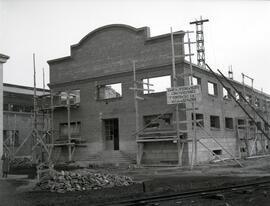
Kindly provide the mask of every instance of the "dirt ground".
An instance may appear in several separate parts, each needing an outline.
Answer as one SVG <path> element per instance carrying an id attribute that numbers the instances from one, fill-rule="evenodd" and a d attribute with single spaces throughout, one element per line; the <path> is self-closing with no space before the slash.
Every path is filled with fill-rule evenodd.
<path id="1" fill-rule="evenodd" d="M 188 167 L 184 168 L 172 167 L 154 167 L 132 168 L 123 167 L 99 168 L 94 169 L 110 171 L 112 173 L 120 174 L 130 176 L 140 183 L 131 187 L 108 188 L 108 189 L 84 192 L 71 192 L 62 194 L 40 191 L 34 191 L 35 180 L 30 180 L 25 177 L 19 176 L 11 176 L 7 179 L 0 179 L 0 206 L 15 206 L 19 205 L 28 206 L 37 206 L 48 205 L 52 206 L 59 205 L 94 205 L 97 203 L 109 202 L 121 199 L 127 199 L 154 194 L 161 194 L 185 191 L 200 188 L 205 188 L 214 187 L 222 185 L 230 185 L 242 182 L 264 178 L 270 179 L 270 157 L 256 159 L 240 160 L 244 167 L 240 167 L 232 161 L 229 161 L 225 164 L 221 162 L 217 163 L 197 166 L 192 170 Z M 214 202 L 217 200 L 205 200 L 182 203 L 168 203 L 168 205 L 239 205 L 234 202 L 247 200 L 243 195 L 233 196 L 232 194 L 230 202 Z M 270 194 L 270 191 L 255 191 L 250 197 L 252 203 L 259 198 L 255 205 L 262 205 L 266 202 L 268 203 L 270 199 L 265 193 Z"/>

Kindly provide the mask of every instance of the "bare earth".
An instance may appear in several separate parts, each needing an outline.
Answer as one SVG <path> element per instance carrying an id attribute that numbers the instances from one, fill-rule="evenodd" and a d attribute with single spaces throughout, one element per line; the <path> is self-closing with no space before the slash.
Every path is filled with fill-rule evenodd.
<path id="1" fill-rule="evenodd" d="M 230 160 L 225 164 L 221 162 L 213 164 L 203 165 L 196 166 L 192 171 L 188 168 L 167 167 L 135 168 L 107 168 L 106 171 L 118 174 L 121 174 L 133 177 L 137 182 L 144 182 L 144 191 L 141 183 L 130 188 L 112 188 L 101 190 L 82 192 L 73 192 L 62 194 L 40 191 L 32 191 L 36 180 L 30 180 L 25 177 L 10 175 L 8 179 L 0 179 L 0 206 L 15 206 L 19 205 L 28 206 L 48 205 L 52 206 L 57 205 L 94 205 L 97 203 L 109 202 L 121 199 L 128 199 L 153 194 L 164 194 L 174 192 L 179 192 L 199 188 L 213 187 L 223 185 L 229 185 L 242 182 L 264 178 L 270 179 L 270 157 L 265 157 L 257 159 L 241 160 L 244 167 L 242 168 Z M 200 199 L 175 202 L 170 202 L 159 204 L 162 205 L 249 205 L 270 205 L 270 190 L 263 188 L 264 189 L 254 191 L 250 194 L 227 194 L 226 200 Z M 104 170 L 104 168 L 98 170 Z"/>

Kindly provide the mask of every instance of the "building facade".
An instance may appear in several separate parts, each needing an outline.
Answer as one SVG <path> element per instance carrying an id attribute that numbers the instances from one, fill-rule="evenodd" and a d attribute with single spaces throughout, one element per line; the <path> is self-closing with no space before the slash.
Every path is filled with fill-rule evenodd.
<path id="1" fill-rule="evenodd" d="M 196 103 L 196 119 L 200 120 L 195 126 L 192 122 L 192 113 L 189 109 L 191 105 L 179 104 L 179 115 L 181 140 L 181 147 L 176 142 L 176 118 L 175 105 L 167 105 L 166 89 L 172 87 L 172 60 L 171 35 L 167 34 L 151 37 L 149 27 L 137 28 L 125 25 L 109 25 L 97 29 L 89 33 L 77 44 L 71 46 L 71 56 L 48 61 L 50 68 L 50 87 L 52 92 L 76 92 L 77 96 L 76 107 L 70 108 L 70 122 L 71 136 L 77 136 L 84 142 L 83 146 L 78 144 L 74 145 L 73 160 L 103 163 L 110 162 L 116 162 L 122 158 L 135 160 L 136 155 L 142 163 L 147 164 L 178 163 L 180 158 L 183 165 L 191 164 L 192 139 L 196 130 L 196 137 L 202 142 L 197 144 L 197 162 L 209 161 L 214 159 L 213 153 L 223 158 L 230 157 L 229 153 L 239 157 L 241 148 L 241 133 L 238 129 L 238 123 L 249 122 L 243 112 L 226 93 L 218 82 L 208 70 L 193 65 L 194 75 L 194 83 L 201 85 L 202 95 L 202 100 Z M 189 63 L 183 59 L 184 51 L 183 42 L 184 32 L 180 31 L 174 34 L 174 41 L 182 46 L 175 46 L 175 53 L 177 57 L 175 63 L 177 78 L 177 86 L 190 85 L 190 78 L 184 74 L 189 72 Z M 59 132 L 56 141 L 66 137 L 67 114 L 65 109 L 58 108 L 54 110 L 54 130 Z M 254 101 L 260 102 L 258 106 L 263 108 L 261 112 L 268 117 L 269 106 L 267 102 L 269 96 L 247 87 L 246 93 L 252 93 Z M 55 159 L 62 160 L 67 160 L 67 147 L 61 145 L 61 154 Z M 138 101 L 137 113 L 135 109 L 134 86 L 139 88 L 137 94 L 142 100 Z M 209 133 L 224 146 L 220 147 L 209 137 Z M 238 82 L 231 80 L 234 85 L 242 91 L 243 86 Z M 135 60 L 136 81 L 134 81 L 133 65 Z M 138 128 L 136 128 L 136 116 L 138 121 Z M 263 149 L 266 148 L 266 141 Z"/>

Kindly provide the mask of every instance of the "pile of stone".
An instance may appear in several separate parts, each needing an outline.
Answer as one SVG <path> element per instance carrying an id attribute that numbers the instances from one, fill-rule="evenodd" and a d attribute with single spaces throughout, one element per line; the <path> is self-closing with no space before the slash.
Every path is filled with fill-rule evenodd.
<path id="1" fill-rule="evenodd" d="M 18 168 L 16 169 L 25 168 L 29 168 L 33 167 L 33 165 L 30 159 L 26 157 L 21 157 L 23 158 L 16 158 L 12 160 L 11 159 L 10 166 L 12 168 Z"/>
<path id="2" fill-rule="evenodd" d="M 81 173 L 71 172 L 65 171 L 59 172 L 53 171 L 55 172 L 49 172 L 43 175 L 37 185 L 36 189 L 49 191 L 54 192 L 63 193 L 71 191 L 77 191 L 96 190 L 98 189 L 118 186 L 126 186 L 130 185 L 134 183 L 130 177 L 123 176 L 105 173 L 93 172 L 87 172 Z"/>

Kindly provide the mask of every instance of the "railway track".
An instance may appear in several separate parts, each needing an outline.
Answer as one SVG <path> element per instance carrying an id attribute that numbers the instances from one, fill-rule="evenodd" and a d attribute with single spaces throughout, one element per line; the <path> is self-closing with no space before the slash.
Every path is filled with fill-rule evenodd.
<path id="1" fill-rule="evenodd" d="M 222 198 L 223 194 L 237 192 L 246 191 L 257 189 L 270 188 L 270 180 L 266 181 L 261 181 L 235 185 L 204 189 L 193 190 L 191 191 L 171 194 L 163 195 L 158 195 L 139 198 L 123 201 L 112 202 L 103 204 L 102 205 L 124 206 L 136 206 L 134 205 L 143 206 L 148 206 L 159 205 L 160 203 L 175 200 L 179 201 L 182 200 L 194 198 Z"/>

